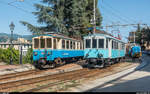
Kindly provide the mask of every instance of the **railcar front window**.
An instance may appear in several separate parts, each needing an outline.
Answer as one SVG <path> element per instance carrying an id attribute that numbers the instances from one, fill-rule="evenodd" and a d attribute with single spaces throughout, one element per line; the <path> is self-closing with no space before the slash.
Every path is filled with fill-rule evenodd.
<path id="1" fill-rule="evenodd" d="M 37 49 L 39 48 L 39 39 L 34 39 L 34 48 Z"/>
<path id="2" fill-rule="evenodd" d="M 39 48 L 45 48 L 45 39 L 40 39 L 40 40 L 41 47 Z"/>
<path id="3" fill-rule="evenodd" d="M 104 39 L 99 39 L 99 48 L 104 48 Z"/>
<path id="4" fill-rule="evenodd" d="M 47 48 L 52 48 L 52 39 L 51 38 L 47 38 Z"/>
<path id="5" fill-rule="evenodd" d="M 92 44 L 93 48 L 97 48 L 97 39 L 93 39 L 92 42 Z"/>
<path id="6" fill-rule="evenodd" d="M 86 39 L 86 48 L 91 48 L 91 39 Z"/>

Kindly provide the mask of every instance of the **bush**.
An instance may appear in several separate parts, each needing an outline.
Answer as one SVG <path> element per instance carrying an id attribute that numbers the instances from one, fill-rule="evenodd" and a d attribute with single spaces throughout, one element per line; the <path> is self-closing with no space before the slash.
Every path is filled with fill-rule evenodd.
<path id="1" fill-rule="evenodd" d="M 19 59 L 20 61 L 19 55 L 19 51 L 14 49 L 14 47 L 11 51 L 11 48 L 5 49 L 1 49 L 0 47 L 0 62 L 4 62 L 8 64 L 10 64 L 10 60 L 11 56 L 12 53 L 13 63 L 14 64 L 19 64 Z M 33 60 L 32 51 L 33 51 L 31 47 L 29 50 L 28 48 L 28 51 L 26 55 L 27 56 L 23 56 L 22 63 L 25 64 L 29 63 L 32 64 Z"/>
<path id="2" fill-rule="evenodd" d="M 23 64 L 27 64 L 28 63 L 32 64 L 33 62 L 33 52 L 32 54 L 33 51 L 31 47 L 30 49 L 28 49 L 27 55 L 23 57 Z"/>
<path id="3" fill-rule="evenodd" d="M 19 51 L 14 49 L 14 47 L 11 51 L 11 48 L 7 48 L 9 49 L 0 49 L 0 61 L 2 61 L 8 64 L 10 64 L 10 59 L 12 54 L 13 64 L 19 64 Z"/>

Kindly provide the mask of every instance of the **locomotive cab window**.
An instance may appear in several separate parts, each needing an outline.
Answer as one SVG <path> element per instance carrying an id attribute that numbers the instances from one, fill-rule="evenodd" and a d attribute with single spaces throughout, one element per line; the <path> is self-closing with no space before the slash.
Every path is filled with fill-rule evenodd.
<path id="1" fill-rule="evenodd" d="M 104 39 L 99 39 L 98 44 L 98 48 L 104 48 Z"/>
<path id="2" fill-rule="evenodd" d="M 40 48 L 45 48 L 45 40 L 46 39 L 42 38 L 40 40 Z"/>
<path id="3" fill-rule="evenodd" d="M 92 48 L 97 48 L 97 39 L 92 39 Z"/>
<path id="4" fill-rule="evenodd" d="M 86 48 L 91 48 L 91 39 L 86 39 Z"/>
<path id="5" fill-rule="evenodd" d="M 39 48 L 39 39 L 34 39 L 34 48 L 37 49 Z"/>

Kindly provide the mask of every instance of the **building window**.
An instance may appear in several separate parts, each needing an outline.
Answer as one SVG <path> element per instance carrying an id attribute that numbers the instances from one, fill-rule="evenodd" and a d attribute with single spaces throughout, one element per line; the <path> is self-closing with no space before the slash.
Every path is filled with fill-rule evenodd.
<path id="1" fill-rule="evenodd" d="M 4 45 L 4 48 L 6 48 L 6 45 Z"/>
<path id="2" fill-rule="evenodd" d="M 99 48 L 104 48 L 104 39 L 99 39 Z"/>
<path id="3" fill-rule="evenodd" d="M 86 39 L 86 48 L 91 48 L 91 39 Z"/>

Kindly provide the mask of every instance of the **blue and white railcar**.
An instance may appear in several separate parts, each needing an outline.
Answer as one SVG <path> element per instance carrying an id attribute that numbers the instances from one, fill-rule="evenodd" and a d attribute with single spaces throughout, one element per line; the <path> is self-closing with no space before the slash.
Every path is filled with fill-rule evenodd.
<path id="1" fill-rule="evenodd" d="M 33 59 L 35 67 L 40 68 L 40 69 L 46 67 L 44 66 L 49 66 L 53 68 L 57 66 L 55 65 L 61 65 L 67 63 L 65 62 L 71 59 L 76 59 L 83 58 L 84 54 L 83 47 L 83 42 L 81 40 L 77 40 L 72 38 L 67 37 L 57 34 L 46 34 L 48 35 L 43 35 L 35 37 L 34 36 L 32 40 L 33 42 Z"/>
<path id="2" fill-rule="evenodd" d="M 90 65 L 94 66 L 95 67 L 104 67 L 105 64 L 111 64 L 115 62 L 119 62 L 119 60 L 123 58 L 124 57 L 125 57 L 126 48 L 125 47 L 125 43 L 118 39 L 111 36 L 107 34 L 90 34 L 92 35 L 85 36 L 84 39 L 84 58 L 85 58 L 87 63 Z"/>
<path id="3" fill-rule="evenodd" d="M 141 47 L 139 44 L 132 43 L 131 45 L 130 43 L 129 53 L 128 51 L 129 56 L 133 57 L 134 58 L 138 58 L 142 56 Z"/>

